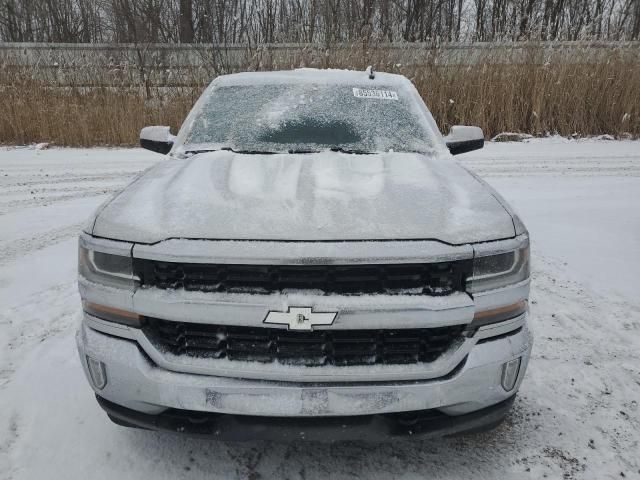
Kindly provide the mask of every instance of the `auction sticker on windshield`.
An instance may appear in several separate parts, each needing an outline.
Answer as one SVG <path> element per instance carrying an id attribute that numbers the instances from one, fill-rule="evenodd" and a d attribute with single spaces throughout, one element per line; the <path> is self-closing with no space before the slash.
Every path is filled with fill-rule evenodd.
<path id="1" fill-rule="evenodd" d="M 354 96 L 360 98 L 372 98 L 381 99 L 398 100 L 397 92 L 388 90 L 355 88 L 354 86 L 353 91 Z"/>

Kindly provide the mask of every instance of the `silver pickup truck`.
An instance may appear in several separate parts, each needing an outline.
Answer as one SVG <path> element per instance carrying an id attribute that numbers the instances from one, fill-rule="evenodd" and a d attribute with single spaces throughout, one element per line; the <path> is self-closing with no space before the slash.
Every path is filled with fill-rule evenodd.
<path id="1" fill-rule="evenodd" d="M 76 339 L 82 364 L 99 403 L 115 423 L 126 426 L 215 436 L 229 440 L 371 440 L 456 434 L 498 426 L 511 407 L 531 354 L 532 336 L 528 326 L 529 236 L 520 219 L 494 190 L 455 161 L 451 155 L 483 147 L 483 134 L 478 127 L 457 126 L 444 138 L 414 86 L 403 76 L 373 72 L 302 70 L 221 75 L 205 90 L 175 137 L 167 127 L 146 127 L 141 134 L 141 146 L 167 156 L 100 207 L 79 238 L 79 285 L 84 314 Z"/>

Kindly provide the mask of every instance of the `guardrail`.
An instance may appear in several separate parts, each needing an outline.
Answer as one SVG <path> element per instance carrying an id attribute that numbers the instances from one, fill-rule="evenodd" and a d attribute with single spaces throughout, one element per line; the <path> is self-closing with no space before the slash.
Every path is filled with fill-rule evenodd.
<path id="1" fill-rule="evenodd" d="M 43 43 L 0 43 L 0 67 L 7 69 L 31 69 L 35 77 L 59 86 L 72 85 L 133 85 L 150 84 L 156 86 L 202 85 L 218 74 L 244 70 L 290 69 L 302 66 L 363 68 L 371 62 L 378 70 L 395 71 L 418 66 L 444 67 L 458 65 L 499 64 L 543 64 L 549 62 L 576 63 L 602 63 L 614 56 L 625 61 L 640 63 L 640 42 L 578 41 L 564 42 L 452 43 L 437 45 L 422 43 L 376 43 L 334 44 L 330 48 L 315 44 L 277 44 L 216 46 L 195 44 L 65 44 Z"/>

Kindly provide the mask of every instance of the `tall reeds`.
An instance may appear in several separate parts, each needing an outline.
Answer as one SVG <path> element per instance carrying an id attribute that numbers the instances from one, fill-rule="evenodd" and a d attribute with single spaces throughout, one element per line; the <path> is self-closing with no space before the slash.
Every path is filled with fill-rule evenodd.
<path id="1" fill-rule="evenodd" d="M 401 61 L 388 49 L 359 45 L 352 48 L 319 53 L 302 50 L 284 58 L 257 52 L 231 67 L 221 68 L 220 64 L 179 72 L 179 81 L 168 81 L 166 70 L 121 72 L 99 67 L 62 70 L 54 75 L 38 66 L 0 67 L 0 144 L 17 144 L 48 142 L 65 146 L 132 145 L 137 144 L 139 131 L 144 125 L 171 125 L 175 132 L 208 81 L 224 71 L 285 69 L 301 67 L 363 69 L 370 63 L 379 71 L 403 74 L 412 80 L 445 133 L 452 124 L 480 125 L 488 137 L 504 131 L 524 132 L 536 135 L 558 134 L 566 136 L 607 134 L 640 137 L 640 61 L 638 56 L 618 55 L 613 49 L 611 55 L 594 59 L 587 50 L 574 52 L 569 62 L 563 55 L 548 56 L 541 50 L 533 48 L 516 58 L 496 59 L 497 51 L 490 50 L 467 61 L 442 61 L 437 51 L 421 50 L 409 55 L 403 53 Z"/>

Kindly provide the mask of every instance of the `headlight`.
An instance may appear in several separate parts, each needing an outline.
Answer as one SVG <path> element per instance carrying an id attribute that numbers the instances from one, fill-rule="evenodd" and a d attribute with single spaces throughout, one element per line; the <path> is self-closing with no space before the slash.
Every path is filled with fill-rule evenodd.
<path id="1" fill-rule="evenodd" d="M 133 275 L 132 260 L 131 255 L 123 255 L 93 250 L 81 236 L 79 247 L 79 275 L 87 281 L 109 287 L 133 291 L 137 278 Z M 143 321 L 143 317 L 134 312 L 92 301 L 83 298 L 83 310 L 90 315 L 107 321 L 114 322 L 133 327 L 140 327 Z M 127 252 L 126 248 L 117 250 L 118 253 Z M 126 291 L 123 295 L 129 295 Z"/>
<path id="2" fill-rule="evenodd" d="M 468 289 L 470 293 L 475 293 L 492 290 L 511 285 L 527 280 L 530 276 L 529 255 L 529 242 L 527 238 L 518 249 L 504 253 L 475 257 L 473 261 L 473 275 L 468 282 Z"/>
<path id="3" fill-rule="evenodd" d="M 125 256 L 109 254 L 88 249 L 81 244 L 79 247 L 79 274 L 89 281 L 117 288 L 122 288 L 133 289 L 135 279 L 133 274 L 132 259 L 130 256 Z"/>

